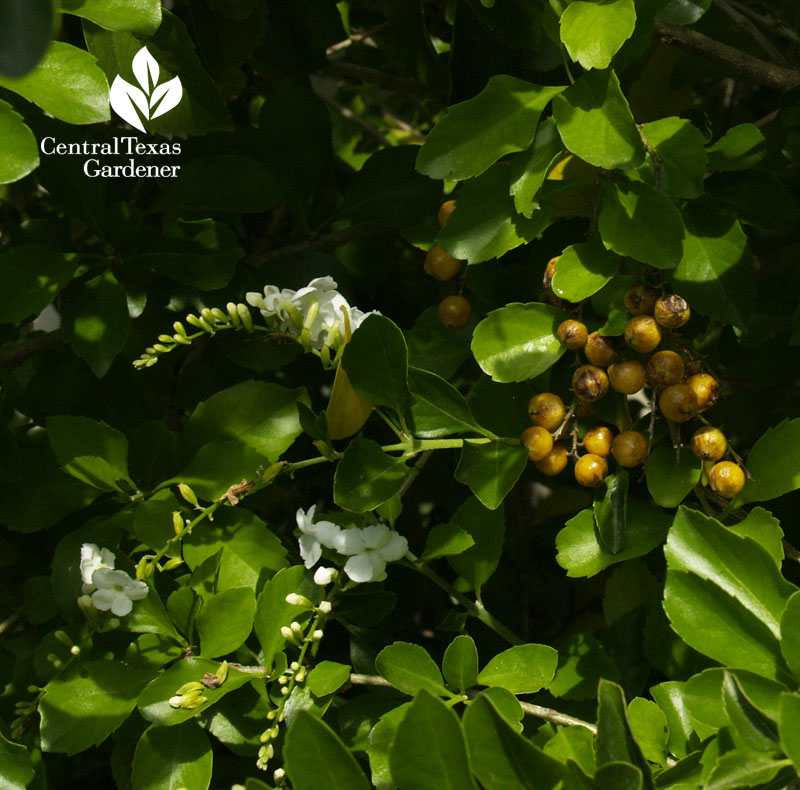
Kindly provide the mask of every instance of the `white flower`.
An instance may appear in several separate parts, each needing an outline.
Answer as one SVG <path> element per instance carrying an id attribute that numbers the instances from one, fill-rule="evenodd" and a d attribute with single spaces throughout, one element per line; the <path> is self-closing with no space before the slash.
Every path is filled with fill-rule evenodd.
<path id="1" fill-rule="evenodd" d="M 327 548 L 334 548 L 337 537 L 341 530 L 340 526 L 328 521 L 312 522 L 316 506 L 312 506 L 307 513 L 301 508 L 297 509 L 296 517 L 297 525 L 302 534 L 299 539 L 300 553 L 306 568 L 311 568 L 320 559 L 323 546 Z"/>
<path id="2" fill-rule="evenodd" d="M 115 555 L 109 550 L 105 548 L 99 548 L 97 544 L 87 543 L 81 546 L 80 559 L 80 569 L 83 586 L 82 592 L 85 594 L 92 592 L 95 588 L 92 582 L 92 576 L 95 571 L 102 568 L 113 569 L 115 565 Z"/>
<path id="3" fill-rule="evenodd" d="M 360 583 L 383 580 L 386 576 L 385 570 L 387 562 L 396 561 L 402 558 L 408 552 L 408 546 L 406 538 L 382 524 L 377 524 L 358 530 L 362 547 L 358 551 L 346 552 L 353 554 L 343 567 L 345 572 L 351 580 Z M 342 532 L 356 532 L 356 530 L 345 530 Z"/>
<path id="4" fill-rule="evenodd" d="M 130 613 L 132 609 L 132 601 L 144 599 L 150 590 L 146 583 L 132 579 L 125 571 L 101 568 L 93 572 L 92 582 L 97 589 L 91 596 L 92 602 L 99 611 L 111 611 L 114 615 L 121 617 Z"/>
<path id="5" fill-rule="evenodd" d="M 321 566 L 315 571 L 314 578 L 315 584 L 319 586 L 326 586 L 334 580 L 338 574 L 337 569 Z"/>

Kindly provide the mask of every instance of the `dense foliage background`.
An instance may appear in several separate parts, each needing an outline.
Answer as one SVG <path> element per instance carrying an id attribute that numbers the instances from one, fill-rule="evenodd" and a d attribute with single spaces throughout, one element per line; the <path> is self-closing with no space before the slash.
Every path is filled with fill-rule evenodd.
<path id="1" fill-rule="evenodd" d="M 794 0 L 380 0 L 112 0 L 3 0 L 0 9 L 0 657 L 0 788 L 248 788 L 511 788 L 723 790 L 800 787 L 800 602 L 799 585 L 800 389 L 800 239 L 800 10 Z M 612 471 L 594 490 L 575 482 L 571 465 L 557 477 L 542 474 L 519 445 L 532 395 L 553 391 L 570 407 L 573 371 L 586 359 L 560 345 L 555 329 L 569 317 L 619 342 L 630 317 L 622 297 L 636 283 L 686 298 L 692 318 L 662 342 L 720 382 L 720 402 L 683 424 L 663 419 L 654 387 L 629 397 L 613 391 L 558 429 L 571 455 L 592 426 L 641 431 L 650 445 L 647 464 Z M 109 87 L 118 75 L 136 85 L 132 58 L 144 47 L 161 70 L 151 86 L 179 76 L 182 102 L 136 132 L 109 110 Z M 704 418 L 721 428 L 749 480 L 732 501 L 716 494 L 688 443 Z M 136 153 L 137 165 L 181 165 L 178 178 L 95 178 L 84 164 L 126 165 L 132 156 L 85 149 L 118 138 L 181 146 Z M 310 295 L 301 312 L 261 310 L 265 284 L 293 293 L 318 277 L 333 277 L 352 308 L 332 339 L 330 304 L 341 314 L 341 297 Z M 403 560 L 374 546 L 346 552 L 319 536 L 322 519 L 330 535 L 403 536 L 410 552 Z M 439 282 L 424 271 L 425 254 L 435 243 L 467 263 L 456 278 Z M 465 296 L 472 312 L 446 327 L 436 316 L 440 301 Z M 315 577 L 311 545 L 339 576 Z M 39 148 L 48 139 L 75 146 L 71 156 Z M 360 582 L 346 555 L 374 562 Z M 457 206 L 443 228 L 436 213 L 447 198 Z"/>

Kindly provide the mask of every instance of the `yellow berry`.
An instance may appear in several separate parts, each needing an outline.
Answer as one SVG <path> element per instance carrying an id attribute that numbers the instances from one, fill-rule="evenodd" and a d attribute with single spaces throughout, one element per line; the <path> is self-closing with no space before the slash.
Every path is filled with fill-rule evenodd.
<path id="1" fill-rule="evenodd" d="M 653 384 L 662 387 L 680 383 L 683 378 L 685 370 L 684 362 L 680 355 L 673 351 L 665 350 L 654 353 L 647 363 L 647 372 L 648 380 Z"/>
<path id="2" fill-rule="evenodd" d="M 540 426 L 531 426 L 524 431 L 521 437 L 521 444 L 528 449 L 528 456 L 531 461 L 540 461 L 550 453 L 553 447 L 553 440 L 551 434 L 544 428 Z"/>
<path id="3" fill-rule="evenodd" d="M 553 393 L 541 393 L 531 398 L 528 405 L 528 413 L 532 423 L 540 426 L 550 431 L 554 430 L 560 426 L 566 415 L 566 409 L 562 400 L 559 396 Z"/>
<path id="4" fill-rule="evenodd" d="M 714 464 L 709 474 L 709 482 L 712 490 L 721 496 L 728 499 L 732 499 L 741 492 L 745 484 L 745 474 L 736 463 L 725 461 Z"/>
<path id="5" fill-rule="evenodd" d="M 624 338 L 627 345 L 635 351 L 642 353 L 648 353 L 652 351 L 660 344 L 662 336 L 661 330 L 655 319 L 650 316 L 644 315 L 640 315 L 630 320 L 626 325 L 624 331 Z"/>
<path id="6" fill-rule="evenodd" d="M 607 393 L 609 388 L 609 382 L 607 374 L 602 368 L 591 365 L 585 365 L 578 368 L 573 375 L 572 382 L 572 388 L 578 398 L 585 401 L 594 401 L 599 399 Z"/>
<path id="7" fill-rule="evenodd" d="M 437 245 L 431 248 L 426 255 L 424 268 L 425 272 L 429 274 L 439 281 L 446 281 L 455 277 L 459 272 L 462 265 L 462 261 L 456 258 L 442 248 Z"/>
<path id="8" fill-rule="evenodd" d="M 594 487 L 600 484 L 604 479 L 608 473 L 608 465 L 604 458 L 595 454 L 590 453 L 580 457 L 576 463 L 574 473 L 576 481 L 581 485 L 587 487 Z"/>
<path id="9" fill-rule="evenodd" d="M 608 370 L 608 374 L 611 387 L 616 391 L 625 394 L 633 394 L 641 390 L 646 385 L 646 373 L 644 368 L 638 361 L 631 359 L 624 359 L 611 365 Z"/>
<path id="10" fill-rule="evenodd" d="M 535 463 L 538 470 L 544 474 L 550 476 L 554 476 L 563 471 L 567 464 L 568 458 L 566 448 L 561 443 L 555 443 L 552 448 L 549 454 Z"/>
<path id="11" fill-rule="evenodd" d="M 708 374 L 696 374 L 686 379 L 686 385 L 690 387 L 697 397 L 699 410 L 704 411 L 717 403 L 720 395 L 720 390 L 718 382 L 713 377 Z"/>
<path id="12" fill-rule="evenodd" d="M 692 437 L 691 444 L 692 452 L 699 458 L 703 460 L 718 461 L 724 456 L 727 449 L 727 439 L 723 432 L 716 428 L 711 426 L 703 426 L 695 431 Z"/>
<path id="13" fill-rule="evenodd" d="M 644 461 L 647 456 L 648 450 L 648 441 L 644 435 L 636 431 L 622 431 L 614 440 L 612 447 L 612 454 L 619 465 L 625 467 L 635 467 Z"/>
<path id="14" fill-rule="evenodd" d="M 583 445 L 588 453 L 605 457 L 609 455 L 614 437 L 613 431 L 609 428 L 605 426 L 598 426 L 587 431 L 583 438 Z"/>
<path id="15" fill-rule="evenodd" d="M 659 407 L 662 413 L 668 420 L 679 423 L 685 422 L 693 418 L 698 412 L 698 400 L 693 390 L 685 384 L 677 384 L 668 387 L 662 391 L 659 400 Z"/>
<path id="16" fill-rule="evenodd" d="M 591 364 L 604 367 L 614 362 L 617 357 L 616 345 L 613 338 L 601 336 L 598 332 L 592 332 L 587 339 L 583 349 L 584 353 Z"/>
<path id="17" fill-rule="evenodd" d="M 456 200 L 447 200 L 439 207 L 437 218 L 440 226 L 444 227 L 451 214 L 452 214 L 456 207 Z"/>
<path id="18" fill-rule="evenodd" d="M 561 323 L 558 328 L 556 334 L 561 344 L 566 348 L 570 350 L 577 350 L 583 347 L 587 341 L 588 331 L 584 323 L 570 319 Z"/>
<path id="19" fill-rule="evenodd" d="M 548 261 L 543 277 L 543 284 L 546 289 L 551 289 L 552 281 L 554 275 L 557 262 L 561 256 L 555 256 Z"/>
<path id="20" fill-rule="evenodd" d="M 632 287 L 625 293 L 624 302 L 627 309 L 632 315 L 639 315 L 652 314 L 658 294 L 655 289 L 642 285 L 637 285 Z"/>
<path id="21" fill-rule="evenodd" d="M 452 328 L 457 328 L 465 326 L 469 320 L 471 313 L 471 307 L 469 301 L 464 297 L 457 295 L 452 295 L 443 299 L 438 308 L 437 313 L 439 320 L 446 326 Z"/>
<path id="22" fill-rule="evenodd" d="M 656 321 L 663 326 L 670 328 L 677 328 L 686 324 L 689 320 L 691 311 L 687 302 L 685 299 L 676 294 L 672 294 L 661 297 L 657 300 L 654 306 L 654 316 Z"/>

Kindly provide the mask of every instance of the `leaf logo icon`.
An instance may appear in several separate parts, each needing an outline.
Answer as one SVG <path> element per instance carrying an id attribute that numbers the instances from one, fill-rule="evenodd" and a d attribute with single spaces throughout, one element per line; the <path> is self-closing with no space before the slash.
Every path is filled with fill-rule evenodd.
<path id="1" fill-rule="evenodd" d="M 140 49 L 134 57 L 132 63 L 132 69 L 140 88 L 133 85 L 117 75 L 110 89 L 110 103 L 115 112 L 133 127 L 146 133 L 142 120 L 149 120 L 159 117 L 178 105 L 184 92 L 178 76 L 159 85 L 160 68 L 158 63 L 145 46 Z"/>

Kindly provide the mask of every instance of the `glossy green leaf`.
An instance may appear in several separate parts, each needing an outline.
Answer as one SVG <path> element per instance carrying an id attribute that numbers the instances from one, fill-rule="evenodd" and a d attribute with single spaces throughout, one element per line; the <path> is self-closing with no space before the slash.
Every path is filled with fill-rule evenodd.
<path id="1" fill-rule="evenodd" d="M 763 786 L 777 777 L 779 773 L 792 765 L 790 760 L 779 760 L 769 756 L 737 751 L 727 753 L 719 759 L 704 785 L 704 790 L 735 790 Z M 791 773 L 787 773 L 785 781 L 790 781 Z"/>
<path id="2" fill-rule="evenodd" d="M 215 688 L 206 687 L 202 688 L 202 696 L 207 697 L 207 702 L 195 709 L 173 708 L 168 701 L 180 687 L 189 682 L 201 682 L 207 673 L 215 674 L 220 666 L 220 662 L 196 657 L 188 657 L 174 664 L 150 683 L 139 696 L 137 705 L 140 713 L 147 721 L 159 726 L 171 726 L 181 724 L 198 715 L 212 706 L 224 696 L 253 681 L 254 675 L 229 667 L 226 681 Z"/>
<path id="3" fill-rule="evenodd" d="M 142 735 L 136 747 L 132 765 L 132 790 L 172 790 L 181 786 L 198 790 L 207 790 L 211 782 L 213 759 L 211 745 L 205 732 L 195 722 L 187 722 L 176 727 L 150 727 Z"/>
<path id="4" fill-rule="evenodd" d="M 155 33 L 161 22 L 161 3 L 157 0 L 61 0 L 61 10 L 89 20 L 108 30 L 147 34 Z"/>
<path id="5" fill-rule="evenodd" d="M 656 703 L 641 697 L 636 697 L 627 705 L 627 717 L 631 731 L 646 760 L 666 768 L 666 748 L 669 734 L 666 716 Z"/>
<path id="6" fill-rule="evenodd" d="M 800 590 L 791 596 L 781 617 L 781 650 L 787 664 L 796 677 L 800 677 Z"/>
<path id="7" fill-rule="evenodd" d="M 64 470 L 78 479 L 101 490 L 121 490 L 118 481 L 130 481 L 127 465 L 128 442 L 124 434 L 102 422 L 98 422 L 87 417 L 58 416 L 47 419 L 48 438 L 51 446 Z"/>
<path id="8" fill-rule="evenodd" d="M 440 790 L 444 788 L 458 788 L 462 790 L 476 790 L 476 785 L 471 775 L 464 735 L 457 715 L 440 700 L 423 690 L 418 694 L 398 726 L 390 752 L 391 775 L 399 787 L 407 787 L 416 790 Z"/>
<path id="9" fill-rule="evenodd" d="M 117 661 L 100 660 L 80 663 L 54 679 L 45 687 L 45 694 L 39 706 L 42 719 L 41 727 L 42 749 L 49 752 L 58 752 L 73 755 L 99 744 L 124 721 L 135 707 L 138 696 L 153 677 L 153 672 L 133 669 Z"/>
<path id="10" fill-rule="evenodd" d="M 791 759 L 796 771 L 800 765 L 800 694 L 786 692 L 781 695 L 779 712 L 780 716 L 778 724 L 781 747 L 786 755 Z"/>
<path id="11" fill-rule="evenodd" d="M 779 568 L 784 558 L 783 540 L 784 534 L 777 519 L 773 517 L 771 513 L 760 507 L 756 507 L 749 511 L 746 517 L 741 521 L 727 526 L 728 530 L 743 538 L 750 538 L 760 544 L 773 558 Z"/>
<path id="12" fill-rule="evenodd" d="M 377 443 L 359 436 L 350 442 L 336 468 L 333 491 L 335 504 L 353 512 L 364 512 L 372 510 L 388 500 L 399 491 L 409 471 L 404 459 L 383 452 Z"/>
<path id="13" fill-rule="evenodd" d="M 747 467 L 753 479 L 748 479 L 742 492 L 737 498 L 737 503 L 745 503 L 770 500 L 800 488 L 800 419 L 787 419 L 764 433 L 754 445 L 747 458 Z M 782 459 L 779 464 L 774 461 L 778 458 Z"/>
<path id="14" fill-rule="evenodd" d="M 566 699 L 587 699 L 596 697 L 598 683 L 601 677 L 613 680 L 618 680 L 618 670 L 601 643 L 589 633 L 578 633 L 570 636 L 558 648 L 558 664 L 554 678 L 547 686 L 549 692 L 554 696 Z"/>
<path id="15" fill-rule="evenodd" d="M 262 463 L 275 463 L 302 432 L 297 406 L 299 402 L 309 405 L 308 395 L 303 388 L 291 390 L 268 382 L 244 381 L 216 393 L 196 406 L 184 428 L 183 439 L 186 455 L 195 454 L 204 444 L 214 441 L 233 440 L 253 449 L 263 457 Z"/>
<path id="16" fill-rule="evenodd" d="M 515 694 L 533 693 L 548 685 L 554 677 L 558 661 L 558 652 L 548 645 L 526 644 L 512 647 L 494 656 L 478 675 L 478 682 L 483 685 L 504 688 Z"/>
<path id="17" fill-rule="evenodd" d="M 619 259 L 616 255 L 605 250 L 601 246 L 589 243 L 579 243 L 566 248 L 559 258 L 557 269 L 552 281 L 552 288 L 558 296 L 576 303 L 582 301 L 600 290 L 617 273 L 619 266 Z"/>
<path id="18" fill-rule="evenodd" d="M 723 707 L 730 723 L 747 747 L 759 751 L 774 751 L 778 745 L 778 731 L 776 723 L 762 713 L 748 698 L 734 674 L 724 670 L 723 674 L 722 693 Z"/>
<path id="19" fill-rule="evenodd" d="M 410 426 L 415 436 L 423 438 L 437 438 L 463 432 L 486 434 L 490 433 L 478 425 L 463 395 L 445 380 L 435 374 L 419 368 L 410 367 L 408 384 L 415 402 L 411 408 Z"/>
<path id="20" fill-rule="evenodd" d="M 486 87 L 475 98 L 450 106 L 446 115 L 427 136 L 417 158 L 417 169 L 429 177 L 439 179 L 460 180 L 479 175 L 504 155 L 528 148 L 533 138 L 540 114 L 551 99 L 562 91 L 563 87 L 539 86 L 505 75 L 491 77 Z"/>
<path id="21" fill-rule="evenodd" d="M 464 443 L 455 473 L 455 479 L 468 486 L 474 495 L 480 500 L 483 505 L 491 510 L 498 508 L 524 471 L 528 458 L 526 448 L 516 445 L 511 445 L 502 440 L 479 444 L 467 439 Z"/>
<path id="22" fill-rule="evenodd" d="M 342 365 L 358 394 L 371 403 L 391 407 L 401 418 L 413 401 L 408 385 L 408 351 L 402 332 L 390 319 L 380 315 L 370 315 L 361 324 L 347 344 L 342 359 Z"/>
<path id="23" fill-rule="evenodd" d="M 478 653 L 474 641 L 470 636 L 463 634 L 455 637 L 445 651 L 442 663 L 442 671 L 449 687 L 463 694 L 469 688 L 476 684 L 478 673 Z"/>
<path id="24" fill-rule="evenodd" d="M 708 155 L 704 147 L 705 140 L 701 131 L 688 120 L 675 117 L 670 117 L 642 125 L 642 133 L 650 146 L 658 157 L 658 163 L 646 163 L 643 168 L 650 168 L 652 181 L 658 177 L 658 186 L 673 198 L 696 198 L 704 193 L 704 181 L 708 163 Z"/>
<path id="25" fill-rule="evenodd" d="M 372 783 L 379 790 L 396 790 L 396 785 L 392 777 L 389 760 L 390 748 L 399 724 L 412 704 L 409 702 L 391 709 L 382 715 L 369 734 L 367 750 L 370 766 Z"/>
<path id="26" fill-rule="evenodd" d="M 473 355 L 484 372 L 491 376 L 493 380 L 504 383 L 522 381 L 538 376 L 556 363 L 565 351 L 555 334 L 558 325 L 567 318 L 566 314 L 551 306 L 538 303 L 513 303 L 491 312 L 475 329 L 472 344 Z"/>
<path id="27" fill-rule="evenodd" d="M 596 766 L 594 744 L 594 734 L 585 727 L 576 726 L 574 727 L 562 727 L 558 729 L 555 736 L 545 743 L 543 749 L 545 753 L 564 764 L 572 762 L 578 765 L 584 773 L 590 776 L 595 774 Z"/>
<path id="28" fill-rule="evenodd" d="M 703 768 L 701 762 L 702 752 L 696 751 L 676 762 L 658 775 L 657 787 L 666 790 L 695 790 L 701 784 Z"/>
<path id="29" fill-rule="evenodd" d="M 670 0 L 658 15 L 658 20 L 678 25 L 692 25 L 700 19 L 711 6 L 712 0 Z"/>
<path id="30" fill-rule="evenodd" d="M 429 371 L 446 379 L 450 378 L 466 360 L 471 357 L 470 345 L 476 320 L 473 316 L 464 328 L 445 327 L 438 318 L 436 304 L 422 312 L 412 327 L 404 332 L 408 348 L 410 365 Z"/>
<path id="31" fill-rule="evenodd" d="M 315 665 L 307 677 L 306 685 L 316 697 L 321 697 L 335 692 L 348 682 L 350 677 L 350 666 L 332 661 L 322 661 Z"/>
<path id="32" fill-rule="evenodd" d="M 610 762 L 600 767 L 595 777 L 595 782 L 598 790 L 640 790 L 645 786 L 642 769 L 627 762 Z"/>
<path id="33" fill-rule="evenodd" d="M 35 137 L 28 126 L 24 123 L 21 116 L 7 103 L 0 99 L 0 137 L 3 141 L 3 146 L 0 152 L 0 185 L 15 182 L 32 172 L 39 164 L 38 148 Z"/>
<path id="34" fill-rule="evenodd" d="M 435 695 L 447 695 L 443 679 L 438 667 L 425 649 L 418 645 L 405 642 L 395 642 L 382 650 L 375 659 L 375 665 L 379 673 L 394 686 L 402 692 L 411 696 L 423 689 Z"/>
<path id="35" fill-rule="evenodd" d="M 436 237 L 436 243 L 458 258 L 473 264 L 501 257 L 507 252 L 531 241 L 541 234 L 550 223 L 552 207 L 549 203 L 532 214 L 530 218 L 518 214 L 512 198 L 509 194 L 509 177 L 508 168 L 500 164 L 463 186 L 458 192 L 458 210 L 451 215 L 445 227 L 440 230 Z"/>
<path id="36" fill-rule="evenodd" d="M 650 769 L 634 736 L 628 719 L 624 692 L 618 684 L 602 679 L 598 687 L 598 704 L 596 750 L 598 768 L 608 763 L 621 762 L 629 763 L 641 769 L 644 787 L 653 790 L 654 787 Z"/>
<path id="37" fill-rule="evenodd" d="M 277 653 L 283 649 L 286 641 L 280 630 L 282 626 L 289 626 L 298 614 L 298 608 L 286 602 L 285 597 L 291 593 L 303 594 L 311 600 L 318 600 L 318 587 L 313 584 L 313 580 L 302 565 L 296 565 L 279 571 L 264 587 L 258 598 L 254 623 L 255 630 L 263 652 L 263 666 L 270 668 Z"/>
<path id="38" fill-rule="evenodd" d="M 685 697 L 685 683 L 678 681 L 666 681 L 650 688 L 651 695 L 666 716 L 668 731 L 667 747 L 670 753 L 680 757 L 685 757 L 689 750 L 689 743 L 694 736 L 691 716 L 687 707 Z"/>
<path id="39" fill-rule="evenodd" d="M 626 99 L 622 93 L 617 76 L 612 69 L 590 71 L 583 75 L 562 94 L 553 100 L 553 112 L 561 138 L 570 151 L 590 164 L 607 169 L 637 167 L 644 159 L 644 147 Z"/>
<path id="40" fill-rule="evenodd" d="M 539 124 L 533 143 L 528 149 L 513 156 L 511 160 L 510 186 L 509 190 L 514 199 L 514 206 L 517 212 L 529 218 L 541 205 L 536 200 L 536 194 L 544 182 L 548 171 L 564 152 L 564 148 L 553 118 L 547 118 Z"/>
<path id="41" fill-rule="evenodd" d="M 651 450 L 646 470 L 647 488 L 654 500 L 659 506 L 672 508 L 677 507 L 699 482 L 701 473 L 701 462 L 686 448 L 678 455 L 672 447 L 660 445 Z"/>
<path id="42" fill-rule="evenodd" d="M 7 740 L 4 735 L 0 732 L 0 763 L 3 767 L 3 772 L 0 776 L 0 790 L 24 790 L 34 777 L 35 773 L 30 754 L 24 745 Z"/>
<path id="43" fill-rule="evenodd" d="M 106 121 L 110 119 L 108 82 L 93 56 L 84 50 L 63 42 L 52 42 L 43 57 L 32 71 L 18 78 L 0 76 L 0 86 L 19 94 L 58 119 L 71 124 L 88 124 Z"/>
<path id="44" fill-rule="evenodd" d="M 125 289 L 109 270 L 94 278 L 69 289 L 62 315 L 62 327 L 65 339 L 77 355 L 86 362 L 99 379 L 106 374 L 126 342 L 131 326 Z"/>
<path id="45" fill-rule="evenodd" d="M 623 468 L 614 474 L 610 475 L 604 480 L 605 490 L 601 497 L 596 499 L 593 506 L 593 510 L 599 538 L 604 548 L 612 554 L 617 554 L 624 550 L 626 541 L 628 500 L 628 474 Z"/>
<path id="46" fill-rule="evenodd" d="M 575 0 L 564 9 L 560 19 L 560 37 L 571 59 L 579 63 L 585 69 L 604 69 L 609 66 L 613 57 L 632 34 L 634 30 L 636 19 L 636 11 L 633 0 L 603 0 L 599 2 L 588 2 L 584 0 Z"/>
<path id="47" fill-rule="evenodd" d="M 471 765 L 475 775 L 484 787 L 490 790 L 552 790 L 563 778 L 563 767 L 515 730 L 500 714 L 486 696 L 479 696 L 469 705 L 463 717 L 463 726 L 467 741 Z"/>
<path id="48" fill-rule="evenodd" d="M 47 306 L 56 295 L 70 280 L 78 264 L 73 255 L 55 252 L 44 247 L 22 243 L 0 254 L 0 322 L 16 324 L 29 317 L 34 316 Z"/>
<path id="49" fill-rule="evenodd" d="M 474 545 L 475 541 L 467 531 L 454 524 L 443 524 L 434 526 L 429 532 L 421 559 L 425 561 L 440 557 L 460 554 Z"/>
<path id="50" fill-rule="evenodd" d="M 287 773 L 295 790 L 318 790 L 323 787 L 339 790 L 367 790 L 369 784 L 355 759 L 332 729 L 317 717 L 305 711 L 300 711 L 289 728 L 284 749 Z"/>
<path id="51" fill-rule="evenodd" d="M 673 202 L 663 193 L 641 182 L 605 184 L 604 189 L 604 198 L 598 221 L 598 225 L 603 243 L 617 254 L 633 258 L 661 269 L 674 268 L 682 258 L 684 227 L 680 213 Z"/>
<path id="52" fill-rule="evenodd" d="M 474 541 L 474 545 L 457 555 L 448 557 L 448 562 L 454 570 L 470 582 L 475 589 L 480 589 L 492 575 L 497 567 L 502 550 L 505 527 L 505 514 L 503 505 L 494 510 L 489 510 L 475 497 L 469 497 L 459 507 L 451 518 L 450 525 L 461 529 L 468 533 Z"/>
<path id="53" fill-rule="evenodd" d="M 750 169 L 760 162 L 767 153 L 767 142 L 763 134 L 757 126 L 748 123 L 744 123 L 731 128 L 718 140 L 708 148 L 709 163 L 712 169 L 723 172 Z"/>
<path id="54" fill-rule="evenodd" d="M 626 536 L 626 546 L 619 554 L 613 555 L 603 549 L 596 536 L 594 515 L 591 509 L 585 509 L 569 520 L 556 537 L 557 561 L 567 572 L 569 577 L 594 576 L 612 564 L 644 555 L 663 542 L 669 528 L 670 520 L 668 515 L 656 510 L 649 508 L 634 500 L 629 502 Z"/>
<path id="55" fill-rule="evenodd" d="M 716 202 L 703 199 L 686 204 L 683 215 L 686 234 L 681 258 L 671 277 L 674 289 L 690 302 L 692 309 L 717 320 L 732 323 L 742 328 L 754 305 L 755 275 L 754 260 L 741 225 L 734 214 L 720 209 Z"/>
<path id="56" fill-rule="evenodd" d="M 252 589 L 248 587 L 234 587 L 206 598 L 196 620 L 196 626 L 200 640 L 200 655 L 210 658 L 227 655 L 242 646 L 252 630 L 255 607 L 255 597 Z"/>
<path id="57" fill-rule="evenodd" d="M 54 10 L 52 0 L 6 0 L 0 7 L 0 73 L 12 77 L 20 77 L 34 68 L 46 51 L 52 34 Z"/>

